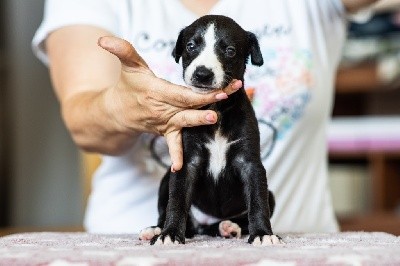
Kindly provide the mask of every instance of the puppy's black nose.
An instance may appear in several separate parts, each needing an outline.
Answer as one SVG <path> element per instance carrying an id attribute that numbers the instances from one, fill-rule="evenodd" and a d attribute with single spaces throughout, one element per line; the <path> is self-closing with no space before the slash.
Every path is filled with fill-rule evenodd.
<path id="1" fill-rule="evenodd" d="M 199 83 L 203 85 L 211 85 L 214 78 L 214 74 L 212 70 L 209 69 L 204 66 L 201 66 L 197 67 L 194 73 L 194 79 Z"/>

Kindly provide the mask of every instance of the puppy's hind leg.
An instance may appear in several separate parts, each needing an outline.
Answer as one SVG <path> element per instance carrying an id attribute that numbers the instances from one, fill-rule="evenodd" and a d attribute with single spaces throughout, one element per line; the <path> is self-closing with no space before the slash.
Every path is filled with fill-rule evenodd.
<path id="1" fill-rule="evenodd" d="M 148 227 L 141 230 L 139 234 L 139 240 L 150 240 L 155 236 L 160 234 L 161 232 L 161 228 L 157 226 L 150 226 L 152 227 Z"/>
<path id="2" fill-rule="evenodd" d="M 199 225 L 197 231 L 200 234 L 212 236 L 220 236 L 226 238 L 240 238 L 244 234 L 248 234 L 248 220 L 247 215 L 237 217 L 233 218 L 208 225 Z"/>
<path id="3" fill-rule="evenodd" d="M 185 237 L 188 238 L 193 238 L 194 236 L 197 232 L 197 227 L 193 221 L 193 217 L 192 219 L 191 215 L 188 215 L 186 223 L 186 228 Z"/>
<path id="4" fill-rule="evenodd" d="M 234 218 L 232 218 L 229 220 L 221 221 L 219 224 L 219 232 L 221 236 L 228 238 L 241 238 L 242 235 L 246 235 L 249 233 L 248 226 L 248 219 L 247 214 L 245 214 Z"/>
<path id="5" fill-rule="evenodd" d="M 229 238 L 240 238 L 242 233 L 241 232 L 241 228 L 238 224 L 233 222 L 230 220 L 224 220 L 219 223 L 219 232 L 222 237 Z"/>

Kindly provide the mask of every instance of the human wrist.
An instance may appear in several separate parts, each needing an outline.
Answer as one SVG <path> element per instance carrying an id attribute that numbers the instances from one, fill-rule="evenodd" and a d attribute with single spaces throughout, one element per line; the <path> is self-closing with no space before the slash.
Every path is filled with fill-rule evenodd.
<path id="1" fill-rule="evenodd" d="M 85 151 L 111 155 L 117 155 L 123 152 L 133 145 L 138 133 L 123 127 L 114 120 L 108 106 L 105 103 L 105 99 L 104 95 L 107 90 L 93 91 L 82 92 L 72 96 L 62 102 L 62 112 L 63 118 L 67 127 L 70 132 L 73 139 L 78 146 Z"/>
<path id="2" fill-rule="evenodd" d="M 99 111 L 101 114 L 104 120 L 106 120 L 109 125 L 109 129 L 113 131 L 118 134 L 129 135 L 135 136 L 138 132 L 131 127 L 126 121 L 125 113 L 126 109 L 123 104 L 120 97 L 116 91 L 118 89 L 115 87 L 110 87 L 100 92 L 97 98 Z"/>

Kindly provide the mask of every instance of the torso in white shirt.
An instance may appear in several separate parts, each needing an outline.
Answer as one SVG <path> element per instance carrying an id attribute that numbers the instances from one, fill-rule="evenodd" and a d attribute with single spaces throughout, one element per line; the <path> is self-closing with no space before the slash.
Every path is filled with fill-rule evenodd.
<path id="1" fill-rule="evenodd" d="M 244 28 L 257 34 L 265 63 L 262 67 L 248 66 L 245 78 L 245 87 L 255 90 L 253 104 L 260 126 L 263 165 L 266 167 L 270 189 L 275 193 L 277 205 L 271 222 L 275 232 L 322 232 L 337 231 L 337 226 L 333 212 L 327 180 L 326 143 L 326 128 L 332 104 L 334 72 L 339 61 L 344 40 L 346 22 L 340 0 L 245 0 L 220 0 L 209 13 L 231 16 Z M 85 222 L 87 229 L 92 232 L 136 232 L 145 227 L 156 224 L 158 184 L 169 164 L 168 151 L 163 138 L 143 133 L 139 140 L 131 150 L 122 156 L 114 157 L 104 156 L 102 164 L 94 176 L 93 191 L 89 201 Z M 148 0 L 122 1 L 104 0 L 97 3 L 110 6 L 115 17 L 109 25 L 99 25 L 130 41 L 156 74 L 160 77 L 182 85 L 182 67 L 173 60 L 171 53 L 180 30 L 198 18 L 183 6 L 179 0 Z M 46 27 L 46 19 L 42 26 L 42 32 Z M 92 2 L 96 0 L 86 0 L 79 3 Z M 203 217 L 203 222 L 207 222 L 207 217 Z M 93 21 L 100 20 L 94 17 Z"/>

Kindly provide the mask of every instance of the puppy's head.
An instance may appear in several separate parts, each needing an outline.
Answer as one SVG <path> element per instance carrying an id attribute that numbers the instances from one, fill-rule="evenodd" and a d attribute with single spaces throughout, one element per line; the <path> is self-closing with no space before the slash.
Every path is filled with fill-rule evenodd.
<path id="1" fill-rule="evenodd" d="M 250 56 L 252 65 L 260 66 L 264 63 L 256 36 L 252 33 L 244 30 L 233 20 L 224 16 L 208 15 L 200 18 L 181 31 L 172 54 L 176 62 L 182 57 L 183 73 L 184 82 L 197 92 L 204 93 L 225 87 L 229 84 L 232 79 L 238 79 L 243 80 L 243 76 L 245 71 L 245 66 Z"/>

